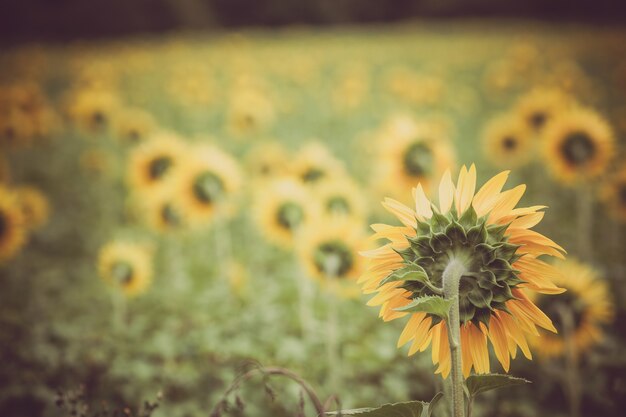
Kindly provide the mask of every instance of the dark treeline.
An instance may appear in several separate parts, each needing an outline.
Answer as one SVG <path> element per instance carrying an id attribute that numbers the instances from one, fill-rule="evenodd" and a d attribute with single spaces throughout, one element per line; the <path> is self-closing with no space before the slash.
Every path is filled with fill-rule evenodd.
<path id="1" fill-rule="evenodd" d="M 213 29 L 250 26 L 319 25 L 353 24 L 396 21 L 414 18 L 496 17 L 528 18 L 555 21 L 580 21 L 604 24 L 626 24 L 626 7 L 622 0 L 572 1 L 568 0 L 391 0 L 168 0 L 0 0 L 0 33 L 3 43 L 24 41 L 49 40 L 61 41 L 79 38 L 117 37 L 135 33 L 151 33 L 179 29 Z"/>

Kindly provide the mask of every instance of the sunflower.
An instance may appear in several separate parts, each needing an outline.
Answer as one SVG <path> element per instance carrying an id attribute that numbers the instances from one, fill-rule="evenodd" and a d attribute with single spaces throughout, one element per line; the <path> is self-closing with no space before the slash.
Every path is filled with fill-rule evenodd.
<path id="1" fill-rule="evenodd" d="M 614 308 L 610 300 L 610 290 L 607 284 L 592 267 L 572 259 L 554 264 L 560 273 L 554 283 L 568 290 L 563 295 L 554 299 L 539 295 L 533 300 L 552 320 L 559 333 L 552 334 L 542 331 L 538 337 L 531 339 L 533 346 L 541 356 L 550 357 L 564 355 L 566 348 L 566 342 L 564 338 L 566 331 L 566 320 L 571 322 L 571 335 L 576 354 L 580 354 L 599 342 L 603 337 L 601 326 L 610 322 L 614 313 Z"/>
<path id="2" fill-rule="evenodd" d="M 230 101 L 228 117 L 228 131 L 235 136 L 244 136 L 262 131 L 272 124 L 275 116 L 275 112 L 274 107 L 267 95 L 255 89 L 237 89 Z"/>
<path id="3" fill-rule="evenodd" d="M 114 287 L 120 288 L 127 296 L 135 296 L 145 291 L 151 282 L 152 276 L 152 250 L 147 247 L 139 245 L 137 243 L 125 241 L 113 241 L 108 243 L 101 248 L 99 253 L 98 266 L 100 277 L 108 284 Z"/>
<path id="4" fill-rule="evenodd" d="M 560 272 L 538 258 L 543 255 L 562 257 L 563 249 L 548 238 L 530 229 L 542 220 L 544 206 L 515 208 L 525 190 L 524 184 L 502 192 L 509 173 L 505 171 L 492 178 L 475 194 L 476 172 L 474 165 L 468 170 L 463 166 L 455 188 L 449 170 L 443 175 L 439 188 L 439 206 L 430 203 L 420 183 L 413 191 L 415 210 L 388 198 L 382 205 L 399 218 L 403 225 L 399 227 L 380 224 L 373 225 L 375 239 L 385 239 L 390 242 L 379 248 L 362 254 L 371 259 L 369 269 L 359 280 L 366 294 L 377 293 L 367 305 L 381 305 L 380 315 L 386 322 L 411 314 L 398 343 L 399 347 L 411 341 L 409 355 L 425 350 L 432 341 L 432 362 L 439 365 L 437 371 L 447 378 L 451 363 L 446 321 L 429 313 L 410 313 L 398 310 L 408 305 L 416 298 L 441 293 L 442 272 L 453 259 L 464 262 L 465 271 L 460 278 L 459 293 L 460 332 L 463 372 L 467 377 L 473 367 L 477 373 L 489 373 L 488 339 L 493 346 L 496 357 L 507 372 L 519 346 L 526 358 L 532 358 L 525 335 L 537 333 L 536 326 L 555 331 L 551 321 L 527 296 L 526 290 L 555 295 L 563 291 L 551 282 Z M 415 281 L 409 273 L 424 277 Z"/>
<path id="5" fill-rule="evenodd" d="M 132 144 L 136 144 L 144 141 L 154 130 L 156 125 L 154 119 L 151 114 L 139 109 L 125 109 L 116 115 L 115 122 L 115 130 L 117 138 L 118 138 L 125 143 Z"/>
<path id="6" fill-rule="evenodd" d="M 602 186 L 600 190 L 600 196 L 608 208 L 611 214 L 617 219 L 621 221 L 626 221 L 626 166 L 624 166 L 619 170 L 610 176 Z"/>
<path id="7" fill-rule="evenodd" d="M 24 219 L 16 194 L 5 187 L 0 185 L 0 262 L 7 260 L 16 255 L 26 242 L 27 231 L 24 225 Z"/>
<path id="8" fill-rule="evenodd" d="M 170 183 L 154 190 L 142 198 L 137 198 L 133 200 L 131 205 L 136 211 L 136 215 L 143 220 L 146 225 L 155 231 L 163 233 L 170 232 L 177 232 L 186 229 L 190 224 L 188 212 L 175 191 L 174 184 Z"/>
<path id="9" fill-rule="evenodd" d="M 104 89 L 82 89 L 73 93 L 67 98 L 68 102 L 68 114 L 73 123 L 80 129 L 88 133 L 101 133 L 106 131 L 111 125 L 111 119 L 118 107 L 118 99 L 112 91 Z"/>
<path id="10" fill-rule="evenodd" d="M 490 121 L 485 130 L 483 137 L 483 146 L 484 152 L 488 158 L 494 165 L 505 168 L 511 168 L 524 165 L 531 158 L 533 144 L 530 129 L 522 122 L 517 118 L 506 115 L 495 118 Z"/>
<path id="11" fill-rule="evenodd" d="M 173 171 L 180 165 L 187 151 L 184 141 L 176 135 L 168 133 L 162 133 L 153 137 L 132 150 L 128 167 L 128 181 L 132 188 L 137 191 L 151 191 L 163 184 L 165 180 L 170 179 Z"/>
<path id="12" fill-rule="evenodd" d="M 440 127 L 426 123 L 418 123 L 409 118 L 394 118 L 384 128 L 379 138 L 379 144 L 380 148 L 377 173 L 381 188 L 389 190 L 396 196 L 420 183 L 428 190 L 431 179 L 439 177 L 447 169 L 454 165 L 454 158 L 452 149 Z"/>
<path id="13" fill-rule="evenodd" d="M 545 156 L 554 176 L 566 184 L 571 184 L 581 181 L 586 181 L 597 178 L 605 172 L 614 154 L 614 136 L 610 125 L 598 114 L 594 111 L 589 109 L 577 108 L 559 116 L 551 124 L 546 130 L 544 135 L 545 145 Z"/>
<path id="14" fill-rule="evenodd" d="M 288 173 L 289 167 L 288 163 L 289 159 L 287 152 L 278 142 L 271 141 L 262 142 L 251 148 L 246 155 L 246 160 L 245 165 L 251 178 L 255 180 L 266 180 L 275 178 Z"/>
<path id="15" fill-rule="evenodd" d="M 14 189 L 18 203 L 21 209 L 24 221 L 24 225 L 31 231 L 40 228 L 47 222 L 49 216 L 50 208 L 48 199 L 42 191 L 37 188 L 30 186 L 21 186 Z"/>
<path id="16" fill-rule="evenodd" d="M 11 149 L 30 145 L 34 134 L 34 127 L 30 119 L 26 114 L 18 110 L 12 109 L 6 112 L 0 112 L 0 147 L 7 149 Z"/>
<path id="17" fill-rule="evenodd" d="M 564 93 L 559 90 L 542 88 L 536 88 L 519 98 L 516 105 L 516 113 L 522 122 L 536 134 L 541 134 L 553 119 L 561 113 L 568 110 L 573 104 L 573 100 Z"/>
<path id="18" fill-rule="evenodd" d="M 262 193 L 258 193 L 256 197 L 255 211 L 256 219 L 260 228 L 269 240 L 282 247 L 289 248 L 294 242 L 294 236 L 305 223 L 316 217 L 319 210 L 316 205 L 312 203 L 308 192 L 301 183 L 293 179 L 286 178 L 274 181 L 265 188 Z"/>
<path id="19" fill-rule="evenodd" d="M 185 162 L 177 181 L 177 188 L 184 211 L 189 214 L 190 221 L 194 222 L 205 223 L 212 219 L 219 208 L 225 215 L 234 194 L 241 186 L 241 176 L 238 164 L 235 159 L 215 146 L 209 145 L 194 146 L 190 151 L 190 156 Z"/>
<path id="20" fill-rule="evenodd" d="M 356 219 L 364 219 L 366 214 L 366 207 L 364 197 L 362 192 L 354 181 L 349 178 L 342 178 L 334 181 L 328 181 L 322 184 L 314 190 L 315 197 L 320 202 L 323 212 L 328 215 L 350 217 Z"/>
<path id="21" fill-rule="evenodd" d="M 304 185 L 315 185 L 327 180 L 345 175 L 345 168 L 342 162 L 333 156 L 329 150 L 321 143 L 317 142 L 311 142 L 304 146 L 300 150 L 295 156 L 293 160 L 291 171 Z"/>
<path id="22" fill-rule="evenodd" d="M 364 269 L 364 259 L 357 254 L 363 249 L 364 236 L 362 223 L 354 219 L 336 216 L 325 216 L 303 228 L 302 232 L 298 237 L 298 255 L 310 277 L 314 278 L 324 288 L 337 294 L 349 297 L 358 296 L 359 290 L 356 281 Z M 323 222 L 327 226 L 319 228 L 319 222 Z"/>

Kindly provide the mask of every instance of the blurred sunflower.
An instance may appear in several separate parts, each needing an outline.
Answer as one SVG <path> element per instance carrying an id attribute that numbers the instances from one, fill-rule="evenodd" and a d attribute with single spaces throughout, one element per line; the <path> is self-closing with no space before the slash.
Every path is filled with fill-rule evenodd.
<path id="1" fill-rule="evenodd" d="M 445 137 L 441 129 L 427 123 L 419 124 L 407 120 L 401 123 L 401 120 L 396 120 L 392 126 L 386 128 L 380 136 L 380 147 L 377 176 L 383 190 L 390 190 L 393 195 L 401 194 L 403 190 L 409 189 L 420 183 L 428 190 L 431 179 L 439 177 L 447 169 L 451 168 L 454 164 L 453 150 Z"/>
<path id="2" fill-rule="evenodd" d="M 483 135 L 483 151 L 491 163 L 502 168 L 512 168 L 522 166 L 529 160 L 532 155 L 533 143 L 530 129 L 522 122 L 518 118 L 506 115 L 492 119 L 488 124 Z"/>
<path id="3" fill-rule="evenodd" d="M 116 114 L 115 119 L 115 127 L 116 137 L 120 139 L 122 142 L 130 144 L 136 144 L 144 141 L 152 134 L 156 126 L 155 121 L 151 114 L 141 109 L 124 109 Z"/>
<path id="4" fill-rule="evenodd" d="M 11 178 L 11 172 L 10 165 L 4 154 L 0 154 L 0 184 L 9 182 Z"/>
<path id="5" fill-rule="evenodd" d="M 149 193 L 144 197 L 135 202 L 134 206 L 137 211 L 137 216 L 141 219 L 153 230 L 163 233 L 176 232 L 184 230 L 189 226 L 189 215 L 185 209 L 172 184 L 169 184 L 156 189 Z"/>
<path id="6" fill-rule="evenodd" d="M 269 240 L 280 246 L 288 248 L 294 244 L 294 236 L 304 224 L 317 216 L 319 209 L 311 199 L 306 189 L 298 182 L 293 179 L 279 179 L 268 185 L 262 192 L 256 195 L 255 210 L 256 219 L 262 231 Z"/>
<path id="7" fill-rule="evenodd" d="M 90 133 L 101 133 L 106 131 L 111 125 L 113 115 L 119 106 L 118 99 L 112 91 L 104 89 L 81 89 L 70 94 L 67 98 L 67 110 L 70 120 L 80 129 Z"/>
<path id="8" fill-rule="evenodd" d="M 568 110 L 573 103 L 572 99 L 559 90 L 542 88 L 536 88 L 519 98 L 516 104 L 515 111 L 518 116 L 530 130 L 536 134 L 541 134 L 551 121 L 560 114 Z"/>
<path id="9" fill-rule="evenodd" d="M 262 131 L 272 124 L 275 116 L 274 106 L 265 93 L 251 89 L 238 89 L 233 94 L 230 102 L 228 114 L 228 131 L 235 136 L 243 136 Z"/>
<path id="10" fill-rule="evenodd" d="M 279 177 L 288 173 L 289 167 L 289 157 L 286 150 L 277 142 L 271 140 L 266 142 L 262 142 L 252 147 L 246 155 L 245 165 L 252 180 L 266 180 Z"/>
<path id="11" fill-rule="evenodd" d="M 152 249 L 133 242 L 121 241 L 112 241 L 103 246 L 100 250 L 98 261 L 98 268 L 100 276 L 106 283 L 114 287 L 119 288 L 128 296 L 135 296 L 145 291 L 148 287 L 152 278 Z"/>
<path id="12" fill-rule="evenodd" d="M 21 186 L 14 189 L 18 203 L 22 212 L 25 227 L 32 231 L 41 227 L 47 222 L 50 211 L 50 207 L 48 199 L 42 191 L 35 187 L 31 186 Z"/>
<path id="13" fill-rule="evenodd" d="M 128 180 L 133 190 L 141 192 L 150 192 L 172 176 L 172 172 L 182 164 L 183 159 L 187 154 L 187 149 L 184 141 L 176 135 L 168 133 L 161 133 L 151 138 L 138 146 L 131 151 L 128 168 Z"/>
<path id="14" fill-rule="evenodd" d="M 614 307 L 611 301 L 610 290 L 606 281 L 602 280 L 593 268 L 575 260 L 570 259 L 554 264 L 560 273 L 555 278 L 555 284 L 567 289 L 565 293 L 555 299 L 539 295 L 533 300 L 552 320 L 559 334 L 550 334 L 544 331 L 531 340 L 533 346 L 541 356 L 551 357 L 564 355 L 567 348 L 565 337 L 568 331 L 565 326 L 571 326 L 571 336 L 576 354 L 581 354 L 602 340 L 603 334 L 601 326 L 610 322 L 614 314 Z"/>
<path id="15" fill-rule="evenodd" d="M 366 206 L 364 197 L 362 192 L 356 183 L 351 178 L 342 178 L 334 181 L 328 181 L 322 184 L 314 190 L 315 198 L 319 201 L 323 211 L 326 215 L 348 217 L 361 220 L 365 218 L 366 212 Z"/>
<path id="16" fill-rule="evenodd" d="M 0 262 L 10 259 L 17 254 L 26 242 L 27 232 L 24 223 L 23 215 L 16 195 L 12 190 L 0 185 Z"/>
<path id="17" fill-rule="evenodd" d="M 21 111 L 13 110 L 9 110 L 7 113 L 0 112 L 0 146 L 5 149 L 11 149 L 26 146 L 31 143 L 34 133 L 32 121 Z"/>
<path id="18" fill-rule="evenodd" d="M 621 221 L 626 221 L 626 167 L 623 166 L 620 170 L 610 176 L 602 185 L 600 191 L 600 197 L 607 206 L 611 214 L 617 219 Z"/>
<path id="19" fill-rule="evenodd" d="M 177 192 L 183 209 L 189 216 L 189 220 L 194 223 L 207 223 L 213 219 L 217 211 L 227 215 L 232 202 L 233 195 L 241 187 L 241 175 L 238 164 L 235 159 L 215 146 L 209 145 L 200 145 L 190 149 L 190 155 L 185 161 L 177 178 Z"/>
<path id="20" fill-rule="evenodd" d="M 594 110 L 579 108 L 565 113 L 554 119 L 550 126 L 546 130 L 544 135 L 545 145 L 545 158 L 554 176 L 565 183 L 570 184 L 597 178 L 605 172 L 614 154 L 614 136 L 610 125 Z"/>
<path id="21" fill-rule="evenodd" d="M 333 156 L 329 150 L 320 142 L 310 142 L 299 150 L 293 159 L 291 171 L 304 185 L 315 185 L 328 180 L 345 175 L 345 168 L 340 160 Z"/>
<path id="22" fill-rule="evenodd" d="M 317 223 L 307 225 L 298 236 L 298 254 L 300 259 L 309 275 L 317 281 L 322 287 L 339 295 L 350 297 L 356 297 L 360 292 L 356 282 L 364 267 L 364 260 L 358 253 L 363 249 L 364 235 L 362 223 L 351 218 L 334 216 L 325 216 L 319 220 L 326 227 L 321 227 Z"/>
<path id="23" fill-rule="evenodd" d="M 453 259 L 463 263 L 465 271 L 460 278 L 459 297 L 463 374 L 467 376 L 473 367 L 477 373 L 487 373 L 490 369 L 487 340 L 491 341 L 495 354 L 505 371 L 509 369 L 510 357 L 515 358 L 518 346 L 527 358 L 532 358 L 525 334 L 535 334 L 537 326 L 556 332 L 550 320 L 527 296 L 525 290 L 557 295 L 563 291 L 551 282 L 560 272 L 537 257 L 544 255 L 562 257 L 563 249 L 547 237 L 531 230 L 543 217 L 542 206 L 515 208 L 525 190 L 525 184 L 502 192 L 509 173 L 505 171 L 492 178 L 476 193 L 476 171 L 474 165 L 468 170 L 463 166 L 455 188 L 448 170 L 440 182 L 438 208 L 428 200 L 420 183 L 413 191 L 415 210 L 390 198 L 382 204 L 404 224 L 400 227 L 378 224 L 373 225 L 375 239 L 385 239 L 390 242 L 379 248 L 362 254 L 371 259 L 369 269 L 359 280 L 366 294 L 377 293 L 367 305 L 381 305 L 380 315 L 386 322 L 411 314 L 398 342 L 398 347 L 412 341 L 408 355 L 424 350 L 432 343 L 432 361 L 439 365 L 437 371 L 447 378 L 451 364 L 446 321 L 429 313 L 400 311 L 418 297 L 441 294 L 442 276 L 444 270 Z M 413 278 L 406 274 L 415 274 L 425 279 Z"/>

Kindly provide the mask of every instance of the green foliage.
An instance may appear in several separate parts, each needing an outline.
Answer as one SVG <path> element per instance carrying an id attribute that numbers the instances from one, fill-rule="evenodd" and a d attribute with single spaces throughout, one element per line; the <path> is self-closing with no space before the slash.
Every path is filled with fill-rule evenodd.
<path id="1" fill-rule="evenodd" d="M 519 385 L 529 384 L 531 381 L 521 378 L 500 374 L 475 374 L 470 376 L 465 380 L 466 388 L 466 394 L 470 397 L 474 397 L 479 394 L 485 392 L 502 388 Z"/>
<path id="2" fill-rule="evenodd" d="M 390 404 L 385 404 L 379 407 L 373 408 L 363 408 L 337 411 L 333 412 L 327 412 L 326 415 L 343 416 L 380 417 L 430 417 L 435 406 L 444 395 L 441 393 L 437 393 L 430 402 L 417 401 L 413 401 Z"/>
<path id="3" fill-rule="evenodd" d="M 443 319 L 447 319 L 450 308 L 452 304 L 452 300 L 437 296 L 423 296 L 415 299 L 407 305 L 396 309 L 397 311 L 408 312 L 425 312 L 439 317 Z"/>

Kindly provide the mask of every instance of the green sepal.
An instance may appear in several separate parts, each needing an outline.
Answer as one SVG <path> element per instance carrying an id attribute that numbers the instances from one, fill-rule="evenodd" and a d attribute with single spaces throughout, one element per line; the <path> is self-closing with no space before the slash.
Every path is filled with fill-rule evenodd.
<path id="1" fill-rule="evenodd" d="M 445 216 L 435 211 L 430 219 L 431 227 L 433 233 L 438 233 L 443 232 L 450 223 L 450 220 Z"/>
<path id="2" fill-rule="evenodd" d="M 493 289 L 495 287 L 502 287 L 502 284 L 498 283 L 495 275 L 492 271 L 486 270 L 487 271 L 482 271 L 478 273 L 473 274 L 477 281 L 479 287 L 489 290 Z"/>
<path id="3" fill-rule="evenodd" d="M 466 393 L 470 398 L 484 392 L 506 387 L 531 383 L 531 382 L 525 379 L 501 374 L 482 374 L 478 375 L 474 374 L 469 376 L 465 381 L 466 389 L 467 389 Z"/>
<path id="4" fill-rule="evenodd" d="M 419 265 L 411 263 L 404 267 L 396 270 L 390 274 L 384 279 L 380 282 L 379 287 L 389 282 L 400 281 L 413 281 L 424 282 L 428 281 L 428 277 L 427 273 L 424 268 Z"/>
<path id="5" fill-rule="evenodd" d="M 491 315 L 491 311 L 488 309 L 476 309 L 475 313 L 474 314 L 473 321 L 485 324 L 486 327 L 489 328 L 490 321 Z"/>
<path id="6" fill-rule="evenodd" d="M 487 231 L 484 223 L 482 223 L 477 225 L 470 228 L 467 232 L 467 240 L 469 245 L 472 246 L 476 245 L 487 240 Z"/>
<path id="7" fill-rule="evenodd" d="M 434 254 L 433 250 L 430 245 L 430 236 L 418 236 L 414 238 L 407 238 L 410 244 L 413 251 L 421 256 L 429 256 Z"/>
<path id="8" fill-rule="evenodd" d="M 395 311 L 406 312 L 423 312 L 428 313 L 443 319 L 447 319 L 450 308 L 452 304 L 452 300 L 437 296 L 423 296 L 414 299 L 409 305 L 394 309 Z"/>
<path id="9" fill-rule="evenodd" d="M 459 223 L 466 228 L 470 228 L 475 225 L 476 225 L 478 219 L 477 216 L 476 212 L 473 207 L 474 206 L 470 205 L 459 219 Z"/>
<path id="10" fill-rule="evenodd" d="M 499 290 L 493 294 L 493 301 L 500 302 L 505 302 L 516 298 L 511 292 L 509 285 L 505 283 L 500 290 Z"/>
<path id="11" fill-rule="evenodd" d="M 465 323 L 472 320 L 476 312 L 476 308 L 468 299 L 464 297 L 463 298 L 459 297 L 459 307 L 460 319 L 461 323 Z"/>
<path id="12" fill-rule="evenodd" d="M 422 222 L 416 219 L 417 223 L 416 233 L 417 231 L 419 236 L 420 235 L 427 235 L 431 233 L 431 227 L 428 223 L 424 222 Z"/>
<path id="13" fill-rule="evenodd" d="M 467 236 L 463 228 L 460 224 L 455 221 L 451 221 L 453 222 L 447 226 L 445 230 L 445 234 L 450 238 L 452 242 L 456 242 L 467 243 Z"/>
<path id="14" fill-rule="evenodd" d="M 472 304 L 476 307 L 481 308 L 486 308 L 490 309 L 491 302 L 493 298 L 493 294 L 490 290 L 486 290 L 479 287 L 477 287 L 471 291 L 467 295 L 467 297 Z"/>
<path id="15" fill-rule="evenodd" d="M 489 237 L 489 243 L 498 243 L 503 241 L 504 235 L 510 224 L 510 223 L 500 225 L 488 225 L 487 230 Z"/>
<path id="16" fill-rule="evenodd" d="M 488 265 L 496 259 L 495 248 L 485 243 L 480 243 L 474 247 L 474 253 L 480 256 L 482 261 L 482 265 Z"/>
<path id="17" fill-rule="evenodd" d="M 400 255 L 405 262 L 412 262 L 416 259 L 416 254 L 411 247 L 409 247 L 401 250 L 393 248 L 392 249 L 399 255 Z"/>
<path id="18" fill-rule="evenodd" d="M 432 249 L 435 253 L 440 253 L 444 252 L 452 245 L 452 241 L 446 234 L 442 233 L 438 233 L 433 235 L 429 242 Z"/>
<path id="19" fill-rule="evenodd" d="M 499 258 L 507 259 L 511 259 L 514 255 L 517 250 L 521 245 L 512 244 L 508 243 L 502 243 L 496 246 L 496 256 Z"/>

